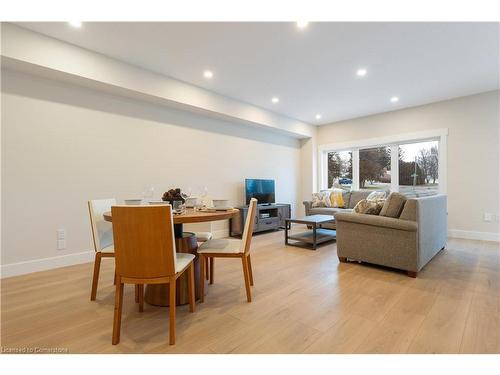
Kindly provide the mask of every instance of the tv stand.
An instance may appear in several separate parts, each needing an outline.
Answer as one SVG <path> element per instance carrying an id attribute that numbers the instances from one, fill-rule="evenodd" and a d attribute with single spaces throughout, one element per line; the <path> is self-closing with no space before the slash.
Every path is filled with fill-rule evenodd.
<path id="1" fill-rule="evenodd" d="M 252 233 L 268 231 L 273 230 L 277 230 L 286 226 L 285 219 L 290 218 L 291 208 L 291 204 L 283 204 L 279 203 L 271 204 L 259 204 L 256 208 L 256 214 L 254 227 Z M 248 211 L 248 205 L 237 207 L 240 211 L 238 216 L 231 220 L 230 229 L 230 236 L 241 236 L 243 232 L 246 218 Z"/>

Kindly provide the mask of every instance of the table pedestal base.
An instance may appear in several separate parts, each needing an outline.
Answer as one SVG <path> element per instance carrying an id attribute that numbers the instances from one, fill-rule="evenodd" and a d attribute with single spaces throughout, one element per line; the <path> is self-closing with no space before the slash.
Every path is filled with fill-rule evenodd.
<path id="1" fill-rule="evenodd" d="M 195 255 L 194 263 L 195 275 L 195 296 L 198 300 L 200 291 L 199 283 L 200 269 L 199 257 L 197 255 L 197 243 L 195 233 L 187 232 L 183 232 L 181 237 L 176 238 L 176 251 L 180 253 L 190 253 Z M 145 301 L 151 305 L 162 306 L 169 306 L 169 288 L 168 284 L 150 284 L 146 286 L 145 295 Z M 180 305 L 189 304 L 188 283 L 188 272 L 186 271 L 177 279 L 176 292 L 176 304 Z M 206 286 L 204 290 L 208 290 Z"/>

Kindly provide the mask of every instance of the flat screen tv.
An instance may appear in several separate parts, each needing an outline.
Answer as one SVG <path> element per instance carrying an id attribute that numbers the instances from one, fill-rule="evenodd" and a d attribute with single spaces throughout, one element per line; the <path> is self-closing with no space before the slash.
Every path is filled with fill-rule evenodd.
<path id="1" fill-rule="evenodd" d="M 258 204 L 271 204 L 275 203 L 275 180 L 259 179 L 245 179 L 245 186 L 246 204 L 249 205 L 251 198 L 255 198 L 258 200 Z"/>

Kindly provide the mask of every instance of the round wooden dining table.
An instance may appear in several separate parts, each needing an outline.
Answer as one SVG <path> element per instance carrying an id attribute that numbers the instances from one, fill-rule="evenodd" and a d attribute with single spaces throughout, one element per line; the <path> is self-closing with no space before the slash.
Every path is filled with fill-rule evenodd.
<path id="1" fill-rule="evenodd" d="M 237 218 L 239 210 L 235 209 L 217 211 L 213 210 L 208 210 L 196 211 L 189 207 L 184 214 L 178 214 L 173 216 L 175 237 L 176 241 L 176 251 L 195 255 L 194 265 L 195 269 L 195 292 L 197 300 L 200 296 L 200 264 L 197 252 L 198 247 L 195 233 L 183 231 L 183 224 L 194 223 L 207 222 Z M 146 286 L 145 301 L 151 305 L 164 306 L 169 306 L 169 291 L 168 284 L 151 284 Z M 186 272 L 177 279 L 176 293 L 177 305 L 188 304 L 188 273 Z M 112 215 L 110 211 L 103 214 L 105 221 L 112 222 Z M 209 288 L 204 288 L 205 292 Z"/>

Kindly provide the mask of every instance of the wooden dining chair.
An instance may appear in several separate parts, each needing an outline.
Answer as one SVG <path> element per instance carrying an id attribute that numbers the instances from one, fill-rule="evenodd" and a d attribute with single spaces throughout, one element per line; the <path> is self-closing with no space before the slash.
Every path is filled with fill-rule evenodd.
<path id="1" fill-rule="evenodd" d="M 205 270 L 208 259 L 211 259 L 210 268 L 210 283 L 213 284 L 214 274 L 214 265 L 213 260 L 218 257 L 231 258 L 240 258 L 242 263 L 246 292 L 248 302 L 252 301 L 250 286 L 253 286 L 253 274 L 250 255 L 250 248 L 254 223 L 255 223 L 255 216 L 257 201 L 255 198 L 251 198 L 244 229 L 242 239 L 213 239 L 201 244 L 197 251 L 200 257 L 201 272 L 200 273 L 200 302 L 204 302 L 204 288 Z"/>
<path id="2" fill-rule="evenodd" d="M 116 199 L 103 199 L 101 200 L 92 200 L 88 201 L 88 205 L 95 256 L 91 293 L 91 301 L 95 301 L 97 291 L 101 260 L 104 257 L 114 258 L 115 254 L 114 252 L 113 239 L 112 224 L 104 220 L 103 214 L 111 210 L 111 206 L 116 205 Z"/>
<path id="3" fill-rule="evenodd" d="M 115 346 L 120 340 L 120 334 L 124 284 L 133 284 L 141 286 L 139 296 L 141 306 L 143 302 L 143 284 L 169 284 L 169 341 L 170 345 L 175 344 L 176 285 L 176 279 L 187 270 L 189 274 L 188 279 L 189 299 L 190 311 L 193 312 L 195 307 L 193 255 L 188 253 L 176 253 L 173 224 L 172 209 L 170 205 L 160 206 L 112 206 L 113 228 L 113 234 L 115 246 L 116 276 L 117 274 L 112 342 Z"/>

